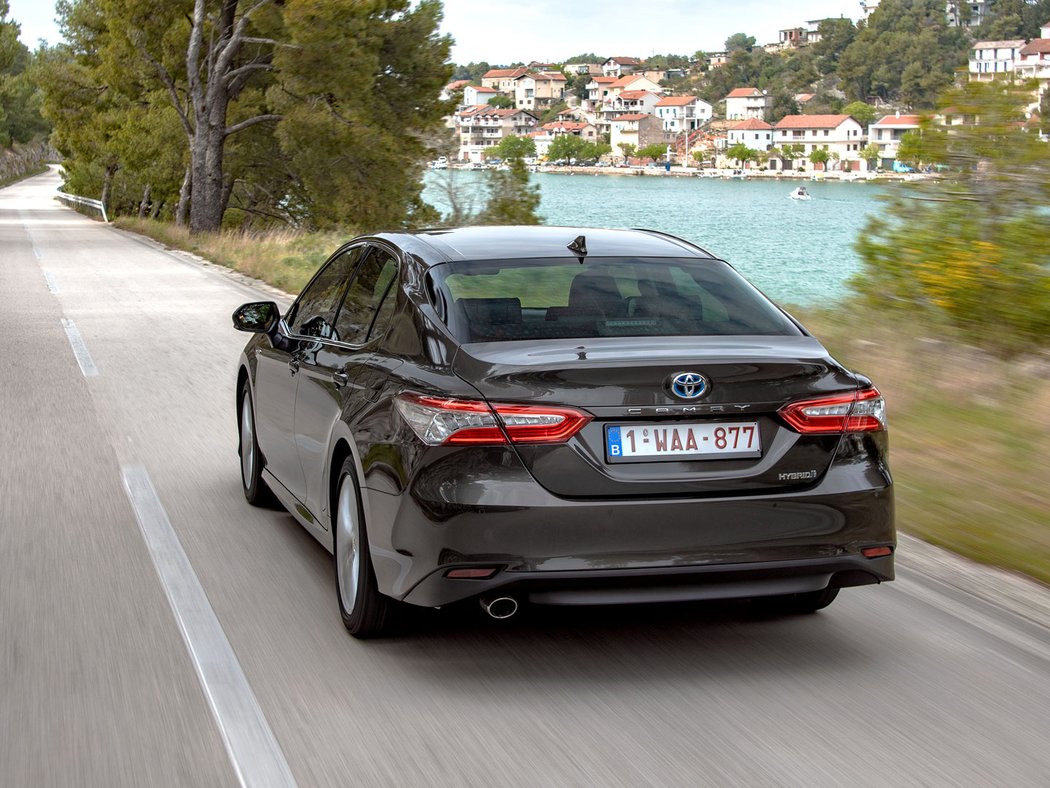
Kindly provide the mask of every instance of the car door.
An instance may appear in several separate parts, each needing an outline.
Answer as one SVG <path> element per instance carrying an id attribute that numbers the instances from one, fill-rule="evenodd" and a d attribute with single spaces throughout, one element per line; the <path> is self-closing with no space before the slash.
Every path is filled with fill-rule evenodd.
<path id="1" fill-rule="evenodd" d="M 327 513 L 325 468 L 333 429 L 340 418 L 349 417 L 373 401 L 378 393 L 371 370 L 378 366 L 385 369 L 401 362 L 376 363 L 382 356 L 377 347 L 389 323 L 396 299 L 398 260 L 393 250 L 371 245 L 360 258 L 335 319 L 334 336 L 303 356 L 300 381 L 296 398 L 295 422 L 300 460 L 305 477 L 307 506 L 314 513 Z"/>
<path id="2" fill-rule="evenodd" d="M 293 304 L 281 324 L 279 342 L 260 351 L 257 358 L 255 390 L 256 426 L 259 444 L 269 472 L 299 501 L 305 501 L 306 487 L 294 427 L 294 411 L 302 361 L 313 349 L 332 335 L 335 316 L 351 272 L 361 253 L 350 249 L 338 252 L 322 267 Z"/>

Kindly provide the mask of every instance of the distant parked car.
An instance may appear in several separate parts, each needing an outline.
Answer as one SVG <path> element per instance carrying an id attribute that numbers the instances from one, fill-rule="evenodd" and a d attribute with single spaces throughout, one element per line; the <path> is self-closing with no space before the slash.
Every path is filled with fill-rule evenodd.
<path id="1" fill-rule="evenodd" d="M 884 400 L 870 380 L 841 366 L 804 328 L 745 281 L 731 266 L 691 243 L 658 232 L 532 227 L 483 227 L 371 235 L 347 242 L 325 263 L 283 317 L 274 302 L 247 303 L 233 313 L 234 327 L 253 334 L 240 357 L 236 382 L 240 464 L 244 495 L 254 505 L 274 497 L 334 555 L 336 598 L 344 625 L 358 638 L 384 634 L 406 606 L 436 607 L 474 598 L 495 618 L 509 618 L 521 604 L 576 605 L 749 598 L 774 613 L 809 613 L 830 604 L 840 588 L 892 580 L 895 539 Z"/>

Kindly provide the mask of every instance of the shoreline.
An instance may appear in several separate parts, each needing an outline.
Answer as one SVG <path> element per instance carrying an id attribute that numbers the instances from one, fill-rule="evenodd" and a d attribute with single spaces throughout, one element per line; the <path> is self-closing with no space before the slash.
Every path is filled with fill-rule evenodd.
<path id="1" fill-rule="evenodd" d="M 702 169 L 673 166 L 669 171 L 661 167 L 607 167 L 560 165 L 540 165 L 531 173 L 538 174 L 594 175 L 697 178 L 727 180 L 760 180 L 826 182 L 905 182 L 930 179 L 935 176 L 922 173 L 874 173 L 868 172 L 846 173 L 841 172 L 783 171 L 747 170 L 743 175 L 731 169 Z M 473 165 L 451 164 L 450 169 L 473 171 Z"/>

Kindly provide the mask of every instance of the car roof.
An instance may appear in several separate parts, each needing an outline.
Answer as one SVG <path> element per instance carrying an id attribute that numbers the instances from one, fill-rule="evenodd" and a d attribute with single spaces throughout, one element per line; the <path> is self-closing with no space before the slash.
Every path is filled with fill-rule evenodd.
<path id="1" fill-rule="evenodd" d="M 661 232 L 649 230 L 624 230 L 577 227 L 524 226 L 482 226 L 476 227 L 427 229 L 411 233 L 383 233 L 374 237 L 390 241 L 430 265 L 446 262 L 459 261 L 506 259 L 559 258 L 573 259 L 578 256 L 567 247 L 578 237 L 584 235 L 588 257 L 691 257 L 711 259 L 713 255 L 692 243 Z"/>

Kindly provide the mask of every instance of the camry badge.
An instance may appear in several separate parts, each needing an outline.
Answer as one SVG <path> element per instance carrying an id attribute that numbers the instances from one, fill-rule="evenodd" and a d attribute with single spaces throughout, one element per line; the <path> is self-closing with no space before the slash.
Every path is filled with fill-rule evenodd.
<path id="1" fill-rule="evenodd" d="M 707 379 L 698 373 L 692 372 L 682 372 L 672 376 L 670 383 L 670 390 L 676 397 L 686 400 L 694 400 L 707 392 L 709 385 Z"/>

